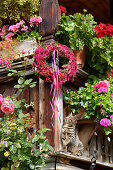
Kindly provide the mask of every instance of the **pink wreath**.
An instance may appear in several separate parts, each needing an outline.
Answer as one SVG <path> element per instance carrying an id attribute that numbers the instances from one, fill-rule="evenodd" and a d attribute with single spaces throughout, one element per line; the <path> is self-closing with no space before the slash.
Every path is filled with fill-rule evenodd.
<path id="1" fill-rule="evenodd" d="M 76 59 L 73 52 L 66 46 L 59 43 L 57 44 L 52 42 L 50 43 L 42 44 L 36 49 L 34 58 L 33 67 L 34 71 L 35 69 L 35 73 L 37 76 L 45 79 L 45 81 L 49 82 L 53 82 L 53 77 L 55 76 L 55 72 L 52 67 L 52 57 L 54 52 L 55 52 L 55 56 L 58 55 L 59 59 L 59 83 L 60 81 L 62 85 L 63 84 L 68 81 L 74 81 L 74 79 L 76 75 L 77 68 L 77 64 Z"/>

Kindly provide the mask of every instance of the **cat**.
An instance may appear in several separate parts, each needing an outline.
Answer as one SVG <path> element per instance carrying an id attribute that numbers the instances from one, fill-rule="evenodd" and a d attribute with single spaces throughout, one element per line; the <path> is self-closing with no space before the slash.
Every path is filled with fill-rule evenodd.
<path id="1" fill-rule="evenodd" d="M 72 154 L 77 155 L 79 156 L 83 154 L 84 148 L 83 144 L 82 143 L 79 138 L 78 133 L 78 129 L 76 124 L 77 122 L 76 114 L 74 117 L 72 114 L 72 112 L 70 115 L 65 118 L 63 123 L 62 132 L 61 138 L 63 147 L 63 151 L 67 152 L 71 152 Z"/>

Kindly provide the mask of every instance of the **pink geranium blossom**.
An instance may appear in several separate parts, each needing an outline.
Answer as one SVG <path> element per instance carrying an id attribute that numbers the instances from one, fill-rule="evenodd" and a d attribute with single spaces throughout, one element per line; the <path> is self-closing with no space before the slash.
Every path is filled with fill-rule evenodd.
<path id="1" fill-rule="evenodd" d="M 108 89 L 110 86 L 109 82 L 107 80 L 101 81 L 92 88 L 97 87 L 98 87 L 98 92 L 101 93 L 107 93 L 108 91 Z"/>
<path id="2" fill-rule="evenodd" d="M 11 39 L 14 35 L 14 33 L 10 32 L 5 36 L 5 39 Z"/>
<path id="3" fill-rule="evenodd" d="M 26 22 L 23 20 L 21 20 L 19 23 L 20 27 L 21 26 Z"/>
<path id="4" fill-rule="evenodd" d="M 105 127 L 110 126 L 111 126 L 111 121 L 109 119 L 105 118 L 103 118 L 102 120 L 101 118 L 100 125 Z"/>
<path id="5" fill-rule="evenodd" d="M 100 87 L 98 90 L 99 93 L 107 93 L 108 92 L 108 88 L 106 87 Z"/>
<path id="6" fill-rule="evenodd" d="M 28 30 L 28 26 L 24 26 L 21 30 L 22 31 L 27 31 Z"/>
<path id="7" fill-rule="evenodd" d="M 12 101 L 11 99 L 5 99 L 2 101 L 1 108 L 2 112 L 6 113 L 6 112 L 10 113 L 13 112 L 16 106 L 15 105 Z"/>
<path id="8" fill-rule="evenodd" d="M 113 115 L 111 115 L 110 118 L 113 122 Z"/>
<path id="9" fill-rule="evenodd" d="M 30 18 L 30 27 L 34 27 L 35 24 L 38 28 L 38 24 L 42 22 L 42 19 L 39 15 L 38 17 L 34 17 Z"/>
<path id="10" fill-rule="evenodd" d="M 16 32 L 18 31 L 18 29 L 17 25 L 12 25 L 9 27 L 9 31 Z"/>

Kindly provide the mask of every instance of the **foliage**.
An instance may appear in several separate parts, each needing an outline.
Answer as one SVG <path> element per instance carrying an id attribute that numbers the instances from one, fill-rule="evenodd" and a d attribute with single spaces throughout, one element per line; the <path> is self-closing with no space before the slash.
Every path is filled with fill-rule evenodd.
<path id="1" fill-rule="evenodd" d="M 11 73 L 9 73 L 9 76 L 14 76 L 15 74 L 20 75 L 18 74 L 24 75 L 18 79 L 18 84 L 13 87 L 16 88 L 21 92 L 21 99 L 19 100 L 18 101 L 15 95 L 12 96 L 12 100 L 10 97 L 7 99 L 0 95 L 0 108 L 1 112 L 0 121 L 0 168 L 3 169 L 14 169 L 18 170 L 25 169 L 27 170 L 32 169 L 41 169 L 41 167 L 45 165 L 45 159 L 47 155 L 51 152 L 53 152 L 53 148 L 48 144 L 45 133 L 51 129 L 49 129 L 45 128 L 41 130 L 34 129 L 31 127 L 32 119 L 32 115 L 30 115 L 27 111 L 27 105 L 26 101 L 23 97 L 24 91 L 25 91 L 27 87 L 33 88 L 36 84 L 36 83 L 35 81 L 34 83 L 32 78 L 28 79 L 25 78 L 26 67 L 29 62 L 32 62 L 32 59 L 26 59 L 24 60 L 25 70 L 18 71 L 16 70 L 11 70 Z M 15 106 L 17 108 L 14 110 Z"/>
<path id="2" fill-rule="evenodd" d="M 87 72 L 90 72 L 90 74 L 98 75 L 102 75 L 103 76 L 105 71 L 110 71 L 113 66 L 112 55 L 113 57 L 113 43 L 112 36 L 111 36 L 113 32 L 111 30 L 111 34 L 105 34 L 108 36 L 98 36 L 98 34 L 95 28 L 97 27 L 97 21 L 96 23 L 92 14 L 86 14 L 86 12 L 88 11 L 84 10 L 84 14 L 78 13 L 76 13 L 73 15 L 66 16 L 64 13 L 61 18 L 61 23 L 59 24 L 60 28 L 61 29 L 56 32 L 56 35 L 60 43 L 70 46 L 73 50 L 79 49 L 83 49 L 83 48 L 85 45 L 89 47 L 89 51 L 86 63 L 87 63 L 85 68 Z M 106 25 L 101 23 L 100 23 L 100 27 L 102 27 L 101 25 Z M 110 30 L 112 27 L 111 25 Z"/>
<path id="3" fill-rule="evenodd" d="M 88 47 L 92 45 L 92 39 L 95 35 L 96 37 L 96 33 L 94 29 L 94 28 L 97 23 L 94 21 L 94 17 L 90 14 L 86 14 L 76 13 L 73 15 L 66 16 L 65 14 L 62 15 L 61 20 L 61 24 L 58 25 L 61 27 L 61 30 L 57 31 L 56 35 L 60 36 L 59 37 L 59 41 L 60 41 L 64 44 L 70 45 L 70 46 L 73 50 L 78 49 L 83 49 L 84 44 L 85 45 L 89 46 Z M 64 38 L 65 37 L 67 38 Z"/>
<path id="4" fill-rule="evenodd" d="M 100 124 L 106 128 L 104 128 L 106 135 L 110 133 L 111 131 L 112 130 L 108 127 L 108 124 L 102 124 L 101 121 L 102 120 L 106 118 L 108 119 L 110 123 L 109 125 L 112 126 L 113 126 L 113 122 L 111 118 L 111 117 L 113 114 L 113 78 L 112 76 L 108 76 L 110 77 L 106 79 L 108 80 L 100 81 L 100 79 L 93 79 L 94 82 L 89 82 L 85 84 L 85 87 L 80 87 L 78 91 L 77 92 L 70 90 L 66 90 L 68 91 L 64 93 L 64 99 L 66 103 L 69 103 L 74 114 L 75 112 L 79 113 L 81 107 L 85 108 L 86 110 L 85 114 L 85 118 L 89 118 L 93 117 L 93 120 L 95 116 Z"/>
<path id="5" fill-rule="evenodd" d="M 20 21 L 22 19 L 26 21 L 27 22 L 29 21 L 30 17 L 32 17 L 36 15 L 38 15 L 39 8 L 40 2 L 40 0 L 2 0 L 0 3 L 0 26 L 7 25 L 5 24 L 9 25 L 14 24 L 16 22 Z"/>

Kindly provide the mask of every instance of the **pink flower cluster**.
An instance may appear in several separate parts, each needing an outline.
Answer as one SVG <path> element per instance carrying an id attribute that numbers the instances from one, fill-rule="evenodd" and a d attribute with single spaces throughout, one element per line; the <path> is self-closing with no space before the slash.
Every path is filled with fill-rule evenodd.
<path id="1" fill-rule="evenodd" d="M 65 7 L 61 5 L 60 4 L 60 9 L 63 13 L 67 13 L 66 7 Z"/>
<path id="2" fill-rule="evenodd" d="M 0 35 L 2 38 L 7 40 L 8 39 L 13 39 L 11 38 L 15 35 L 11 32 L 9 32 L 9 25 L 4 25 L 0 33 Z"/>
<path id="3" fill-rule="evenodd" d="M 22 19 L 20 22 L 15 25 L 11 25 L 9 28 L 9 31 L 11 31 L 15 33 L 19 31 L 20 28 L 21 30 L 22 32 L 22 28 L 24 31 L 24 29 L 27 30 L 29 28 L 23 24 L 25 23 Z"/>
<path id="4" fill-rule="evenodd" d="M 4 39 L 12 39 L 12 38 L 17 32 L 22 31 L 27 31 L 29 29 L 30 31 L 31 28 L 30 29 L 29 27 L 25 25 L 25 21 L 23 20 L 21 20 L 21 21 L 17 23 L 14 25 L 8 26 L 10 25 L 4 25 L 2 29 L 2 31 L 0 28 L 1 33 L 0 31 L 0 36 Z M 39 15 L 38 17 L 32 17 L 30 20 L 30 27 L 35 27 L 34 26 L 35 24 L 38 28 L 39 23 L 43 22 L 42 21 L 42 19 Z M 13 32 L 10 32 L 11 31 Z"/>
<path id="5" fill-rule="evenodd" d="M 30 27 L 34 27 L 35 24 L 38 28 L 39 23 L 43 22 L 42 21 L 42 19 L 39 15 L 38 17 L 34 17 L 30 18 Z"/>
<path id="6" fill-rule="evenodd" d="M 95 29 L 98 36 L 99 37 L 112 36 L 113 34 L 113 25 L 109 24 L 107 25 L 103 23 L 99 23 L 101 24 L 95 26 Z"/>
<path id="7" fill-rule="evenodd" d="M 113 121 L 113 115 L 111 115 L 110 118 L 110 120 L 106 118 L 101 119 L 100 124 L 102 126 L 106 127 L 111 126 L 111 121 Z"/>
<path id="8" fill-rule="evenodd" d="M 8 58 L 1 55 L 3 54 L 0 54 L 0 55 L 0 65 L 2 66 L 6 66 L 7 69 L 10 70 L 11 64 L 13 61 L 13 59 L 9 56 Z"/>
<path id="9" fill-rule="evenodd" d="M 7 113 L 5 112 L 9 113 L 13 112 L 16 106 L 15 105 L 12 101 L 11 99 L 7 99 L 3 98 L 3 97 L 0 93 L 0 107 L 2 112 Z"/>
<path id="10" fill-rule="evenodd" d="M 98 92 L 101 93 L 107 93 L 108 91 L 108 89 L 110 86 L 109 82 L 106 80 L 102 81 L 99 82 L 99 83 L 94 86 L 94 87 L 98 87 Z"/>
<path id="11" fill-rule="evenodd" d="M 103 118 L 102 120 L 101 118 L 100 125 L 106 127 L 111 126 L 111 121 L 109 119 L 105 118 Z"/>

